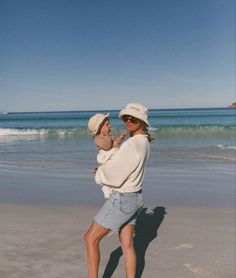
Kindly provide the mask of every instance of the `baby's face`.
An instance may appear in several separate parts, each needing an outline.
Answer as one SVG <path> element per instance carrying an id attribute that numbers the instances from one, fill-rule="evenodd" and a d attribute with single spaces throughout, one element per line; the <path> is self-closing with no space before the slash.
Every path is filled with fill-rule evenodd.
<path id="1" fill-rule="evenodd" d="M 103 125 L 101 129 L 101 134 L 104 135 L 108 135 L 110 132 L 110 124 L 108 119 Z"/>

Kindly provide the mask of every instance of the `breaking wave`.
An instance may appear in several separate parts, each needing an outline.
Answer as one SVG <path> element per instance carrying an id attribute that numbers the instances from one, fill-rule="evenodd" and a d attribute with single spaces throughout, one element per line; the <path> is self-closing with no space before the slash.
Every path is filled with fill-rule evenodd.
<path id="1" fill-rule="evenodd" d="M 236 137 L 236 126 L 161 126 L 159 127 L 151 127 L 149 131 L 155 137 L 163 139 L 180 138 L 212 138 L 221 138 L 225 137 L 230 138 Z M 66 127 L 67 128 L 0 128 L 0 137 L 7 136 L 46 136 L 63 136 L 80 137 L 89 136 L 87 129 L 83 127 L 70 128 Z M 111 129 L 115 135 L 122 131 L 123 131 L 123 127 L 116 127 Z M 224 146 L 218 145 L 219 149 Z"/>
<path id="2" fill-rule="evenodd" d="M 63 128 L 57 129 L 25 129 L 7 128 L 0 128 L 0 137 L 30 137 L 35 136 L 44 137 L 48 137 L 55 136 L 53 137 L 69 136 L 82 137 L 87 135 L 87 130 L 85 129 L 74 128 L 72 129 L 65 128 L 64 130 Z"/>

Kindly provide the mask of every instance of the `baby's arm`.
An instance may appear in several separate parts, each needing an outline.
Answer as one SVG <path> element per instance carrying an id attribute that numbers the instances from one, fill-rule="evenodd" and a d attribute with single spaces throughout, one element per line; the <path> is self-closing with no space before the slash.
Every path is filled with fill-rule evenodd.
<path id="1" fill-rule="evenodd" d="M 101 150 L 107 151 L 111 149 L 113 144 L 113 141 L 111 136 L 109 135 L 104 136 L 102 135 L 97 135 L 95 139 L 95 143 L 98 149 L 103 149 Z"/>

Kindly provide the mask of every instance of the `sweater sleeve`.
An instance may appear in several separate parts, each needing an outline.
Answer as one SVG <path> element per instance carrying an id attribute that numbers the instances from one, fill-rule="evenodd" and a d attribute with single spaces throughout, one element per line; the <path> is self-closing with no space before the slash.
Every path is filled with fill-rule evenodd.
<path id="1" fill-rule="evenodd" d="M 130 141 L 125 141 L 121 146 L 111 160 L 108 161 L 103 165 L 99 167 L 96 173 L 95 178 L 96 183 L 103 185 L 106 185 L 112 187 L 116 187 L 118 188 L 122 186 L 128 178 L 139 165 L 140 158 L 135 147 L 134 143 Z"/>

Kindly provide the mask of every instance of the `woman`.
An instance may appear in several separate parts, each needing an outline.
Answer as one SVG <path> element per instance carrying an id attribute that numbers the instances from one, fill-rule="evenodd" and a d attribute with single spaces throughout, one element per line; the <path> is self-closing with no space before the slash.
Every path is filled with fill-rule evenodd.
<path id="1" fill-rule="evenodd" d="M 99 244 L 102 238 L 110 232 L 119 232 L 119 239 L 124 253 L 126 278 L 135 278 L 136 260 L 136 256 L 133 242 L 134 228 L 135 222 L 138 212 L 143 206 L 142 189 L 142 184 L 146 165 L 149 154 L 149 143 L 151 139 L 147 131 L 147 127 L 150 126 L 148 122 L 148 112 L 147 108 L 140 104 L 134 103 L 130 103 L 119 113 L 119 117 L 124 121 L 125 127 L 130 134 L 130 138 L 123 143 L 111 160 L 99 167 L 95 173 L 95 179 L 98 184 L 104 185 L 112 187 L 114 191 L 111 196 L 106 202 L 94 218 L 94 220 L 84 236 L 87 254 L 88 278 L 97 278 L 100 258 Z"/>

